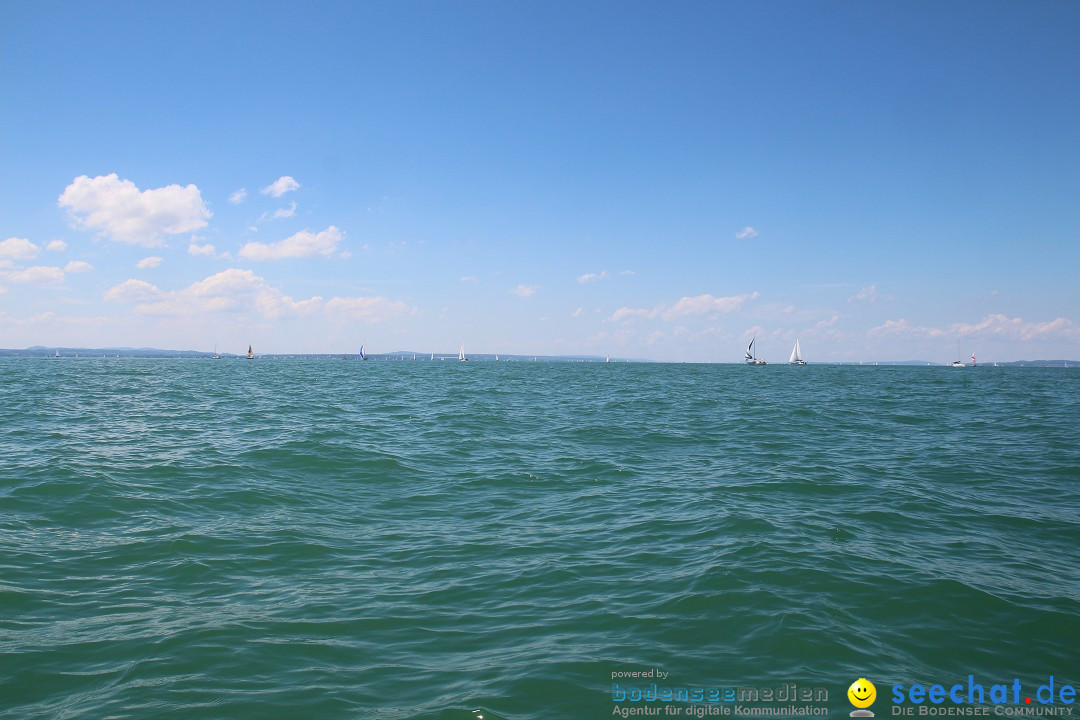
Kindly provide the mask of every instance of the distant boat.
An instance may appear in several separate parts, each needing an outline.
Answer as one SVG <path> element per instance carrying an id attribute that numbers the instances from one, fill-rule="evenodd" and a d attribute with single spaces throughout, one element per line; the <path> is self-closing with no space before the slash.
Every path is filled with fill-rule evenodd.
<path id="1" fill-rule="evenodd" d="M 217 349 L 217 345 L 215 344 L 214 352 L 211 359 L 215 359 L 216 360 L 221 359 L 219 354 L 218 353 Z"/>
<path id="2" fill-rule="evenodd" d="M 756 342 L 756 335 L 751 341 L 745 352 L 745 362 L 749 365 L 767 365 L 767 362 L 761 358 L 757 358 L 754 351 L 754 347 Z"/>
<path id="3" fill-rule="evenodd" d="M 246 359 L 253 360 L 254 358 L 253 350 L 251 345 L 250 344 L 246 354 Z"/>
<path id="4" fill-rule="evenodd" d="M 434 355 L 432 352 L 429 360 L 433 362 L 434 360 Z"/>
<path id="5" fill-rule="evenodd" d="M 464 344 L 462 342 L 459 352 L 458 360 L 461 362 L 467 362 L 467 358 L 465 354 L 464 348 Z"/>
<path id="6" fill-rule="evenodd" d="M 965 368 L 966 366 L 960 359 L 960 343 L 958 339 L 957 343 L 958 353 L 958 359 L 951 363 L 950 367 L 957 368 Z"/>
<path id="7" fill-rule="evenodd" d="M 61 355 L 58 349 L 56 349 L 54 357 L 56 358 L 60 358 L 61 356 Z"/>
<path id="8" fill-rule="evenodd" d="M 611 360 L 610 356 L 606 356 L 605 363 L 610 363 L 611 361 Z"/>
<path id="9" fill-rule="evenodd" d="M 977 367 L 976 354 L 974 353 L 973 352 L 971 356 L 972 362 L 971 366 L 973 367 Z"/>
<path id="10" fill-rule="evenodd" d="M 499 361 L 499 357 L 497 353 L 495 356 L 495 361 L 497 362 Z"/>
<path id="11" fill-rule="evenodd" d="M 363 362 L 367 360 L 367 356 L 365 353 L 364 348 L 364 344 L 362 344 L 360 348 L 359 354 L 360 358 Z"/>
<path id="12" fill-rule="evenodd" d="M 806 365 L 806 362 L 802 359 L 800 343 L 797 338 L 789 359 L 789 364 L 794 365 Z"/>

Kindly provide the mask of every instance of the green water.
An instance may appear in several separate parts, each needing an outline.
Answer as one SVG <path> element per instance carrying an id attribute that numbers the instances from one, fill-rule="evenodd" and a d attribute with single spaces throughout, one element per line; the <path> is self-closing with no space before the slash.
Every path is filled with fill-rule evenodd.
<path id="1" fill-rule="evenodd" d="M 893 684 L 1022 681 L 1026 692 L 1054 676 L 1056 685 L 1080 682 L 1080 371 L 1059 369 L 519 363 L 18 359 L 0 363 L 0 718 L 377 718 L 389 720 L 612 718 L 613 692 L 613 673 L 661 668 L 671 686 L 827 687 L 832 717 L 848 716 L 847 685 L 862 676 L 877 683 L 877 717 L 888 717 Z"/>

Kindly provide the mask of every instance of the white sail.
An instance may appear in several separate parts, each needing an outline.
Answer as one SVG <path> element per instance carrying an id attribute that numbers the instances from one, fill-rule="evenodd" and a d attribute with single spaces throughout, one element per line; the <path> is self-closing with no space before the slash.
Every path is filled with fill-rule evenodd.
<path id="1" fill-rule="evenodd" d="M 465 354 L 463 342 L 459 351 L 459 358 L 458 356 L 459 361 L 464 362 L 468 360 Z"/>
<path id="2" fill-rule="evenodd" d="M 750 363 L 754 360 L 753 349 L 756 338 L 752 339 L 745 352 L 745 358 L 746 362 Z"/>
<path id="3" fill-rule="evenodd" d="M 366 360 L 367 358 L 364 348 L 363 342 L 360 348 L 359 355 L 361 360 Z"/>
<path id="4" fill-rule="evenodd" d="M 789 358 L 789 364 L 805 364 L 801 354 L 801 348 L 799 340 L 797 339 Z"/>

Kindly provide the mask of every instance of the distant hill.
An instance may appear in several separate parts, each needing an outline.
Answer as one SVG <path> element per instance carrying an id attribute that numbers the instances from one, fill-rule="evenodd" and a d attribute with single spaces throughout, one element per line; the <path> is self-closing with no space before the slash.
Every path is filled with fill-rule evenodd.
<path id="1" fill-rule="evenodd" d="M 36 346 L 24 349 L 0 349 L 0 357 L 54 358 L 58 352 L 61 358 L 85 357 L 158 358 L 210 358 L 213 353 L 209 351 L 183 350 L 172 350 L 152 348 L 111 347 L 103 348 Z M 576 355 L 572 356 L 510 355 L 499 353 L 499 360 L 506 362 L 545 362 L 604 362 L 606 357 Z M 354 353 L 283 353 L 261 354 L 256 353 L 256 357 L 271 358 L 292 358 L 338 360 L 343 359 L 356 360 L 360 357 Z M 418 361 L 431 359 L 431 352 L 396 351 L 389 353 L 368 355 L 369 361 L 411 360 L 415 356 Z M 495 354 L 468 354 L 471 361 L 495 361 Z M 435 360 L 457 360 L 457 352 L 434 353 Z M 646 359 L 633 358 L 612 358 L 611 362 L 652 362 Z M 222 358 L 242 358 L 243 354 L 219 353 Z"/>

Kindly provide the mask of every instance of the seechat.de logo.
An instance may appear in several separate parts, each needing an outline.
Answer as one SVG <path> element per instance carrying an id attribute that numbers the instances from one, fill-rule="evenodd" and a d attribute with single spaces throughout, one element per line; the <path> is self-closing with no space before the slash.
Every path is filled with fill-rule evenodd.
<path id="1" fill-rule="evenodd" d="M 850 702 L 857 709 L 849 713 L 850 717 L 874 717 L 874 713 L 866 709 L 873 704 L 876 698 L 876 688 L 871 682 L 864 678 L 860 678 L 850 685 L 847 694 Z"/>

